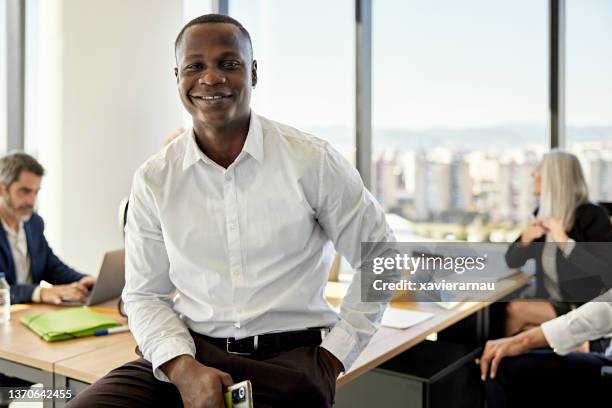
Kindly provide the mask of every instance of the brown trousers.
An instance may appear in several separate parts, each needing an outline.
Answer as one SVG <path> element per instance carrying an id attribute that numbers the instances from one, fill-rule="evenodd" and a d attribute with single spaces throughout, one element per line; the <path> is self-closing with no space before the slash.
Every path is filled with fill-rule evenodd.
<path id="1" fill-rule="evenodd" d="M 254 406 L 259 408 L 270 407 L 301 407 L 308 408 L 331 407 L 334 401 L 336 380 L 333 376 L 334 371 L 329 362 L 322 354 L 319 346 L 301 347 L 285 352 L 259 356 L 243 356 L 231 354 L 206 341 L 204 337 L 192 332 L 196 348 L 196 359 L 203 364 L 229 373 L 235 383 L 250 379 L 252 384 Z M 159 381 L 154 377 L 151 364 L 146 360 L 141 358 L 113 370 L 82 392 L 67 405 L 71 408 L 84 407 L 182 407 L 182 401 L 178 390 L 173 384 Z"/>

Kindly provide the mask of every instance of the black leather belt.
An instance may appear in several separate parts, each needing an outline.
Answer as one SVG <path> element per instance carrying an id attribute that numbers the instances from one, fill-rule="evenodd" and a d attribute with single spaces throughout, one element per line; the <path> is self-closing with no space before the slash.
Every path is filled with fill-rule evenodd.
<path id="1" fill-rule="evenodd" d="M 319 345 L 330 330 L 329 328 L 312 328 L 304 330 L 276 333 L 271 333 L 253 336 L 237 340 L 234 338 L 214 338 L 206 336 L 202 336 L 206 341 L 222 349 L 231 354 L 247 355 L 266 354 L 287 351 L 298 347 L 315 346 Z"/>

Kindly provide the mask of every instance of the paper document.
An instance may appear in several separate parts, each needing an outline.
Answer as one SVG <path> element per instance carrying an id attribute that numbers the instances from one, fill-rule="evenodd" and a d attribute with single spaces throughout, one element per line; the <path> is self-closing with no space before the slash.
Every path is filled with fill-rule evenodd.
<path id="1" fill-rule="evenodd" d="M 450 310 L 458 306 L 464 302 L 435 302 L 437 305 L 447 310 Z"/>
<path id="2" fill-rule="evenodd" d="M 388 306 L 383 316 L 381 324 L 386 327 L 401 329 L 405 329 L 418 324 L 428 319 L 434 315 L 432 313 L 422 312 L 412 310 L 395 308 Z"/>

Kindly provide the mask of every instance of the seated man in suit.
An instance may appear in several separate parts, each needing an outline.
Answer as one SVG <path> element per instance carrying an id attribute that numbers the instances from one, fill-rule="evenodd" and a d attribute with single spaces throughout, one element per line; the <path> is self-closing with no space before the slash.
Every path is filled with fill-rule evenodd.
<path id="1" fill-rule="evenodd" d="M 53 253 L 44 236 L 44 223 L 41 217 L 33 211 L 36 198 L 39 191 L 44 169 L 33 157 L 23 153 L 13 153 L 0 158 L 0 270 L 5 272 L 7 280 L 11 288 L 11 304 L 37 302 L 58 304 L 63 300 L 72 300 L 83 301 L 95 282 L 95 277 L 81 274 L 66 265 Z M 42 279 L 54 286 L 48 287 L 39 286 Z"/>

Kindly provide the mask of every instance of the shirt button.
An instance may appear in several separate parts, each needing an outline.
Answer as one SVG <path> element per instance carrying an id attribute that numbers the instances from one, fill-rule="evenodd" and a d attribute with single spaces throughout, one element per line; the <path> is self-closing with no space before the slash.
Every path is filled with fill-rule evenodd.
<path id="1" fill-rule="evenodd" d="M 230 175 L 229 173 L 225 175 L 225 179 L 228 181 L 231 181 L 232 178 L 231 173 Z"/>
<path id="2" fill-rule="evenodd" d="M 240 322 L 236 322 L 235 324 L 234 322 L 234 326 L 237 328 L 240 328 L 241 326 Z"/>
<path id="3" fill-rule="evenodd" d="M 231 230 L 235 230 L 237 226 L 237 224 L 236 223 L 233 223 L 229 224 L 230 231 Z"/>

